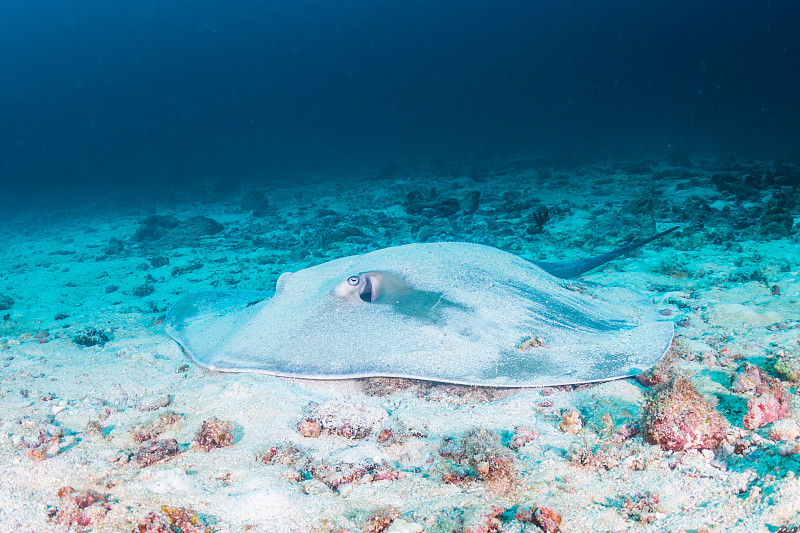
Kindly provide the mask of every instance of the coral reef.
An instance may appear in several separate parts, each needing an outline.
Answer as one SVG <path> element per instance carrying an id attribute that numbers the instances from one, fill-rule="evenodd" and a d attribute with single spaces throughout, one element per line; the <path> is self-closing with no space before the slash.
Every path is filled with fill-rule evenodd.
<path id="1" fill-rule="evenodd" d="M 679 451 L 690 449 L 715 449 L 724 437 L 727 425 L 720 413 L 703 397 L 687 379 L 681 376 L 673 376 L 668 382 L 657 387 L 650 396 L 646 405 L 642 427 L 645 440 L 652 444 L 657 444 L 666 450 Z"/>
<path id="2" fill-rule="evenodd" d="M 232 432 L 234 428 L 233 423 L 225 422 L 215 417 L 213 417 L 201 423 L 203 424 L 196 434 L 195 441 L 200 448 L 208 453 L 211 449 L 229 446 L 233 444 L 233 439 Z"/>

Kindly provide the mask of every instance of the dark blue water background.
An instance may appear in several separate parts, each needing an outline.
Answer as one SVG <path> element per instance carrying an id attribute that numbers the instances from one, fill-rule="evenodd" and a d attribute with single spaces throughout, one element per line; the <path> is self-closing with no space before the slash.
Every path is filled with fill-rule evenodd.
<path id="1" fill-rule="evenodd" d="M 184 186 L 199 180 L 252 179 L 281 182 L 312 173 L 331 176 L 357 169 L 392 169 L 400 162 L 435 160 L 469 162 L 524 154 L 580 158 L 711 154 L 726 157 L 798 158 L 800 150 L 800 4 L 794 0 L 655 1 L 641 0 L 348 0 L 218 0 L 58 1 L 30 0 L 0 3 L 0 182 L 4 197 L 131 189 L 154 183 Z"/>

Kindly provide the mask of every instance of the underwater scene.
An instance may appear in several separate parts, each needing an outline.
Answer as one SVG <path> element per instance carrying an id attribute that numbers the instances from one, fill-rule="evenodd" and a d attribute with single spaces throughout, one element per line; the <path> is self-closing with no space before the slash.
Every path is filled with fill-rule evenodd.
<path id="1" fill-rule="evenodd" d="M 509 0 L 270 0 L 52 3 L 35 0 L 0 7 L 0 532 L 283 533 L 800 532 L 800 5 L 789 1 L 672 2 Z"/>

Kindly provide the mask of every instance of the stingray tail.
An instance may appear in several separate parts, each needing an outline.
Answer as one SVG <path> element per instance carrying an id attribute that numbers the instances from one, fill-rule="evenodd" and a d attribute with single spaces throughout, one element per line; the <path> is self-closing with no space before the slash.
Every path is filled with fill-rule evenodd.
<path id="1" fill-rule="evenodd" d="M 535 262 L 536 265 L 552 275 L 564 279 L 576 277 L 649 243 L 666 235 L 678 229 L 680 226 L 676 226 L 651 236 L 631 243 L 610 252 L 597 256 L 576 261 L 562 262 Z"/>

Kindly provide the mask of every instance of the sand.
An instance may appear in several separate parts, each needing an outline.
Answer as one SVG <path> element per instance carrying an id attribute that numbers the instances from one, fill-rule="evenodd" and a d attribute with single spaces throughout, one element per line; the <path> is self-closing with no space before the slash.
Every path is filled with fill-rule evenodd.
<path id="1" fill-rule="evenodd" d="M 785 370 L 800 363 L 800 248 L 796 196 L 800 169 L 763 161 L 724 162 L 710 159 L 683 165 L 659 161 L 607 162 L 581 166 L 520 159 L 452 170 L 407 167 L 389 180 L 364 172 L 332 182 L 318 179 L 298 186 L 260 187 L 255 182 L 213 191 L 210 184 L 172 197 L 117 205 L 94 200 L 10 214 L 0 234 L 0 295 L 14 300 L 0 315 L 0 531 L 169 531 L 163 505 L 186 510 L 172 531 L 266 532 L 317 531 L 540 531 L 539 526 L 513 518 L 522 506 L 546 507 L 561 513 L 561 531 L 773 531 L 784 524 L 800 527 L 800 447 L 794 377 Z M 608 437 L 624 426 L 640 424 L 650 388 L 632 379 L 579 387 L 497 390 L 389 380 L 312 381 L 209 372 L 190 362 L 163 330 L 162 319 L 171 302 L 187 292 L 215 288 L 272 289 L 278 275 L 343 256 L 411 242 L 458 240 L 493 245 L 533 260 L 568 260 L 591 255 L 679 223 L 681 231 L 583 277 L 591 282 L 631 287 L 649 295 L 662 313 L 677 322 L 672 372 L 686 376 L 730 424 L 720 445 L 712 450 L 670 451 L 644 441 L 640 433 L 620 440 Z M 732 391 L 731 381 L 747 362 L 757 366 L 766 379 L 778 379 L 795 409 L 753 431 L 741 421 L 756 391 Z M 476 427 L 500 438 L 476 445 L 507 468 L 503 477 L 482 476 L 463 449 L 449 454 Z M 179 452 L 148 465 L 141 457 L 141 430 L 162 418 L 156 439 L 175 439 Z M 232 444 L 206 451 L 196 443 L 203 423 L 213 418 L 230 424 Z M 144 237 L 143 221 L 152 214 L 175 216 L 179 226 Z M 262 215 L 242 208 L 242 196 L 259 188 L 269 201 Z M 408 215 L 410 191 L 420 191 L 426 212 Z M 463 213 L 471 191 L 481 191 L 476 212 Z M 200 222 L 185 223 L 198 215 L 222 224 L 219 233 Z M 457 198 L 461 210 L 445 217 L 447 199 Z M 317 419 L 319 428 L 301 425 Z"/>

